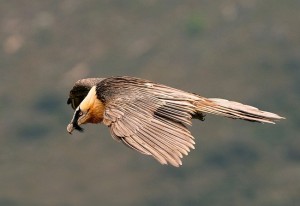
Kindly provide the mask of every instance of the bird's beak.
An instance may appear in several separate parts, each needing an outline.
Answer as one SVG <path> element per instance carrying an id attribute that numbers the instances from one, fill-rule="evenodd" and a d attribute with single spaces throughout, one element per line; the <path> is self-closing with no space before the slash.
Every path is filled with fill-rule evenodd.
<path id="1" fill-rule="evenodd" d="M 68 124 L 67 129 L 68 133 L 71 134 L 72 134 L 72 133 L 74 129 L 73 123 L 69 123 L 71 124 Z"/>

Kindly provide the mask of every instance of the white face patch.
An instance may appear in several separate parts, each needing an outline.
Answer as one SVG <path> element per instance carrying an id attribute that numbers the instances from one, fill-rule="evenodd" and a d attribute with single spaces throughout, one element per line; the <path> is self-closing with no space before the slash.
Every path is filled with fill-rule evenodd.
<path id="1" fill-rule="evenodd" d="M 79 106 L 82 112 L 87 112 L 89 108 L 93 105 L 96 98 L 97 98 L 96 95 L 96 86 L 93 86 L 90 90 L 86 97 L 84 99 L 80 104 Z"/>

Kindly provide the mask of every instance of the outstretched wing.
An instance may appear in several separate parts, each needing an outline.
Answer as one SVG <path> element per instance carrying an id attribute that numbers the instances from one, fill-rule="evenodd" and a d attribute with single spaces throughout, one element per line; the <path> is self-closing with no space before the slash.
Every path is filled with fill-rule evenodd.
<path id="1" fill-rule="evenodd" d="M 103 123 L 108 126 L 114 139 L 121 141 L 126 145 L 144 154 L 151 155 L 161 163 L 165 165 L 169 163 L 174 166 L 182 165 L 181 161 L 183 154 L 187 155 L 191 147 L 193 150 L 195 144 L 194 139 L 190 132 L 185 125 L 191 123 L 191 115 L 195 109 L 188 99 L 191 94 L 162 85 L 151 83 L 153 82 L 130 77 L 121 77 L 117 78 L 110 78 L 106 79 L 97 85 L 97 96 L 104 102 L 105 107 Z"/>
<path id="2" fill-rule="evenodd" d="M 71 104 L 71 107 L 75 110 L 86 96 L 91 88 L 97 84 L 97 83 L 101 82 L 104 78 L 86 78 L 88 79 L 84 79 L 78 80 L 70 91 L 68 101 L 67 99 L 67 104 Z"/>

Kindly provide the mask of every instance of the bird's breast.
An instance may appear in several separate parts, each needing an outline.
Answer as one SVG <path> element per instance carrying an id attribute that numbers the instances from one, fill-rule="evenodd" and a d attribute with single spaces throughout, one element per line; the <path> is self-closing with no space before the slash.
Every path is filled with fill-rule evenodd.
<path id="1" fill-rule="evenodd" d="M 96 99 L 93 104 L 94 105 L 91 105 L 89 112 L 90 113 L 89 116 L 88 122 L 91 123 L 95 123 L 93 124 L 100 123 L 101 123 L 103 119 L 103 117 L 105 106 L 102 101 L 101 101 L 98 99 Z"/>

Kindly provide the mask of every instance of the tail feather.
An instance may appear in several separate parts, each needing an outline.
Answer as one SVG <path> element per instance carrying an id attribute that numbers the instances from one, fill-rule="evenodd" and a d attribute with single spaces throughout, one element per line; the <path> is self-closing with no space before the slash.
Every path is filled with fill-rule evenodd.
<path id="1" fill-rule="evenodd" d="M 211 98 L 209 99 L 201 100 L 196 103 L 197 108 L 198 112 L 208 113 L 223 116 L 230 118 L 237 119 L 241 119 L 249 121 L 275 124 L 275 121 L 277 121 L 281 119 L 285 119 L 285 118 L 273 113 L 260 110 L 258 108 L 240 103 L 223 99 L 215 98 Z"/>

